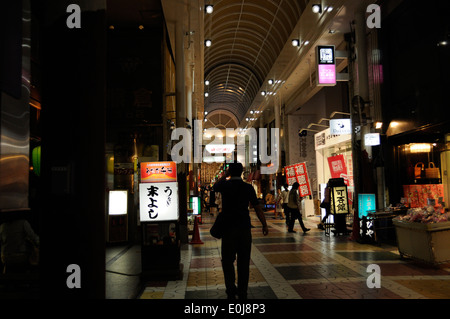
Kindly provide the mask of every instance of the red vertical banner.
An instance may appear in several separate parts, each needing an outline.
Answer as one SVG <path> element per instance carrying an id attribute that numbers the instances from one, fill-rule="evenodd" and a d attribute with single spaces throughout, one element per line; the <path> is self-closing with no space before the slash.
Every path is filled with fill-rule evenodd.
<path id="1" fill-rule="evenodd" d="M 307 172 L 306 163 L 299 163 L 294 165 L 286 166 L 285 168 L 286 180 L 288 185 L 291 185 L 298 181 L 299 184 L 299 193 L 300 197 L 308 196 L 312 195 L 311 189 Z"/>
<path id="2" fill-rule="evenodd" d="M 340 154 L 342 155 L 331 156 L 333 157 L 328 157 L 328 162 L 331 175 L 332 178 L 343 178 L 346 185 L 348 186 L 348 180 L 347 169 L 344 157 L 344 155 Z"/>

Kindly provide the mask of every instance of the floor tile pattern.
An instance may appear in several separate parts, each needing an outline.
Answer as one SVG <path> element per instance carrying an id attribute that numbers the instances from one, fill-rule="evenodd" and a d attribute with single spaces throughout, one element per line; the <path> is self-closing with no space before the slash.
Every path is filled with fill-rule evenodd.
<path id="1" fill-rule="evenodd" d="M 319 218 L 313 216 L 306 219 L 304 224 L 312 230 L 304 235 L 296 222 L 295 233 L 288 233 L 284 220 L 274 220 L 272 211 L 265 214 L 269 225 L 269 235 L 263 237 L 259 221 L 252 213 L 252 222 L 255 227 L 251 230 L 253 238 L 248 295 L 249 299 L 450 299 L 450 264 L 434 267 L 417 263 L 411 260 L 400 258 L 397 247 L 385 244 L 378 245 L 362 244 L 351 240 L 345 236 L 325 236 L 324 232 L 316 227 Z M 183 279 L 165 282 L 146 282 L 139 299 L 225 299 L 226 295 L 221 265 L 220 246 L 221 241 L 210 237 L 209 230 L 213 221 L 213 216 L 203 216 L 203 223 L 199 225 L 199 233 L 203 244 L 185 244 L 182 248 Z M 377 264 L 381 271 L 381 288 L 368 288 L 368 279 L 371 273 L 367 266 Z"/>

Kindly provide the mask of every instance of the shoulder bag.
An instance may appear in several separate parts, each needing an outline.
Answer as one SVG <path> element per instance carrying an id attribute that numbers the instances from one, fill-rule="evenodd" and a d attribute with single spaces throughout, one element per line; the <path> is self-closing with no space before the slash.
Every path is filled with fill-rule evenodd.
<path id="1" fill-rule="evenodd" d="M 210 230 L 210 233 L 214 238 L 221 239 L 223 235 L 224 229 L 224 218 L 223 213 L 219 213 L 216 218 Z"/>

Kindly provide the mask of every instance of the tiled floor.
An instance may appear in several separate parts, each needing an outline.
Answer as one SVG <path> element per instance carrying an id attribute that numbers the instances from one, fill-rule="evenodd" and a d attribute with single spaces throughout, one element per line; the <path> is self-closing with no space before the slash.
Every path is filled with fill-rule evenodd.
<path id="1" fill-rule="evenodd" d="M 260 224 L 253 213 L 253 241 L 248 295 L 249 299 L 450 299 L 450 265 L 444 265 L 436 268 L 417 263 L 407 259 L 401 259 L 396 246 L 361 244 L 350 240 L 346 237 L 325 236 L 325 232 L 316 228 L 317 217 L 310 217 L 304 223 L 312 230 L 305 234 L 296 226 L 297 233 L 288 233 L 283 220 L 272 219 L 273 213 L 267 211 L 266 215 L 269 226 L 269 235 L 264 237 L 261 232 Z M 203 224 L 199 224 L 199 233 L 203 244 L 187 244 L 182 247 L 181 262 L 183 266 L 183 278 L 174 281 L 146 282 L 137 298 L 142 299 L 225 299 L 226 295 L 220 257 L 220 240 L 213 239 L 209 234 L 212 218 L 204 217 Z M 381 270 L 381 288 L 369 288 L 367 282 L 372 272 L 367 272 L 370 264 L 377 264 Z"/>

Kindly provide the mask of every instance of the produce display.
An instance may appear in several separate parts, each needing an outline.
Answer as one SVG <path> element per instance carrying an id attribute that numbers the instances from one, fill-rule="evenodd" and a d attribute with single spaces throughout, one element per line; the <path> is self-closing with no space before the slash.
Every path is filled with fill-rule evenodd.
<path id="1" fill-rule="evenodd" d="M 427 224 L 433 223 L 437 223 L 450 221 L 450 212 L 441 206 L 428 206 L 417 208 L 409 208 L 406 215 L 396 217 L 397 220 Z"/>

